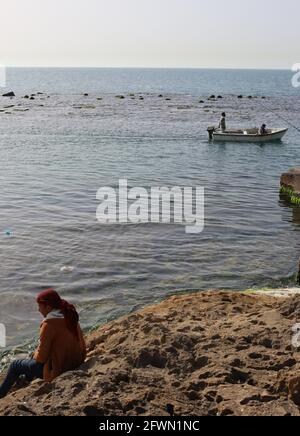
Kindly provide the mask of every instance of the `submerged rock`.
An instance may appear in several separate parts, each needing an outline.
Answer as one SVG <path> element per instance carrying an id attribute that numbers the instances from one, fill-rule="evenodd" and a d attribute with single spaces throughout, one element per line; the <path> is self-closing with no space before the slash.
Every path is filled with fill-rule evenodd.
<path id="1" fill-rule="evenodd" d="M 187 110 L 192 109 L 192 106 L 188 105 L 181 105 L 176 107 L 178 108 L 176 109 L 181 110 Z"/>
<path id="2" fill-rule="evenodd" d="M 73 106 L 75 110 L 76 109 L 96 109 L 96 106 L 91 104 L 84 104 L 80 105 L 75 105 Z"/>
<path id="3" fill-rule="evenodd" d="M 15 97 L 15 93 L 12 91 L 7 93 L 6 93 L 1 96 L 5 97 Z"/>

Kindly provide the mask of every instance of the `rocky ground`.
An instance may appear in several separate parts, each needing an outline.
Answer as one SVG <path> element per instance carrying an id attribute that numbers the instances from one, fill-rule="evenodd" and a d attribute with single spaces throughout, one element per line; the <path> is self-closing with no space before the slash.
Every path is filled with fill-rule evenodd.
<path id="1" fill-rule="evenodd" d="M 209 415 L 300 415 L 300 356 L 299 351 L 291 345 L 294 324 L 300 321 L 300 295 L 295 295 L 288 298 L 215 291 L 202 293 L 174 296 L 159 304 L 105 325 L 87 337 L 89 353 L 87 361 L 80 369 L 63 375 L 48 385 L 38 380 L 28 387 L 17 390 L 0 402 L 0 415 L 176 415 L 202 416 Z"/>

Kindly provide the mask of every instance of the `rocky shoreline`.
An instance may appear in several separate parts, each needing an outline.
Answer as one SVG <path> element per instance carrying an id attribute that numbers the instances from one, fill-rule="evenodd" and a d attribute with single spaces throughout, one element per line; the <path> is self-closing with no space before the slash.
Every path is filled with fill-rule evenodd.
<path id="1" fill-rule="evenodd" d="M 300 319 L 300 296 L 295 292 L 281 298 L 269 295 L 216 291 L 209 291 L 171 297 L 156 306 L 152 306 L 103 326 L 87 336 L 88 358 L 85 364 L 76 371 L 65 374 L 49 384 L 38 381 L 16 391 L 0 402 L 0 415 L 79 415 L 83 416 L 144 415 L 168 416 L 173 415 L 199 416 L 212 415 L 251 415 L 300 416 L 299 380 L 300 372 L 299 349 L 292 346 L 293 328 Z"/>

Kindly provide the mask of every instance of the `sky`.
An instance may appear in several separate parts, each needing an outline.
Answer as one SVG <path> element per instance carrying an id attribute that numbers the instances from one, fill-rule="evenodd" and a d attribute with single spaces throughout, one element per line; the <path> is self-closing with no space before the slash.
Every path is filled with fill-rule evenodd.
<path id="1" fill-rule="evenodd" d="M 226 68 L 268 68 L 291 69 L 292 65 L 300 62 L 300 0 L 117 0 L 9 0 L 1 3 L 0 50 L 0 64 L 8 66 L 18 66 L 129 67 Z"/>

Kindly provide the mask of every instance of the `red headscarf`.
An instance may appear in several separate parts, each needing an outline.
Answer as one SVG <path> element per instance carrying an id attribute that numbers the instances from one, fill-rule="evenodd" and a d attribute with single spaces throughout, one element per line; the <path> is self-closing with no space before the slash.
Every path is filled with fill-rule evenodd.
<path id="1" fill-rule="evenodd" d="M 79 336 L 78 332 L 78 328 L 79 316 L 75 308 L 75 306 L 62 299 L 56 291 L 52 289 L 47 289 L 39 294 L 37 298 L 37 303 L 47 305 L 54 309 L 61 311 L 65 318 L 68 329 L 78 338 Z"/>

